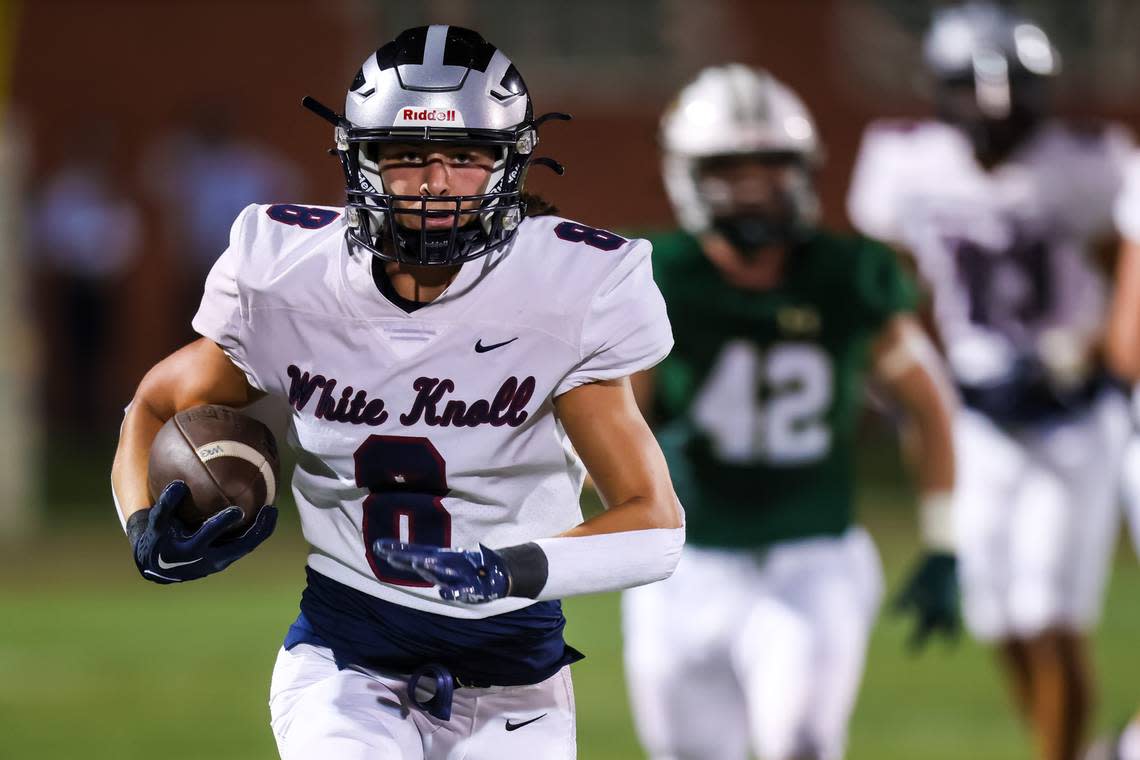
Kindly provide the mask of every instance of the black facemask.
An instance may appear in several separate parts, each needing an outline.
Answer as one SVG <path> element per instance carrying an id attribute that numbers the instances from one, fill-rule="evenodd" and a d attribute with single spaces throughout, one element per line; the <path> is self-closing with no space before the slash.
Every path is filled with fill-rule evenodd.
<path id="1" fill-rule="evenodd" d="M 715 217 L 712 221 L 712 228 L 726 239 L 733 248 L 743 255 L 750 256 L 767 247 L 791 244 L 797 242 L 802 237 L 802 231 L 789 215 L 768 215 L 752 212 Z"/>
<path id="2" fill-rule="evenodd" d="M 453 246 L 451 229 L 425 230 L 408 228 L 398 224 L 390 228 L 395 248 L 399 255 L 399 259 L 406 262 L 433 265 L 454 263 L 456 257 L 464 257 L 482 241 L 483 231 L 481 224 L 476 220 L 456 229 Z"/>
<path id="3" fill-rule="evenodd" d="M 1004 160 L 1026 140 L 1043 120 L 1048 110 L 1048 82 L 1042 78 L 1018 72 L 1010 81 L 1010 102 L 1008 114 L 1002 118 L 987 117 L 976 105 L 973 79 L 963 75 L 944 81 L 938 103 L 939 117 L 962 130 L 970 141 L 979 162 L 986 166 L 992 166 Z"/>
<path id="4" fill-rule="evenodd" d="M 1012 154 L 1034 131 L 1040 122 L 1039 114 L 1015 108 L 1008 118 L 999 120 L 985 119 L 961 125 L 972 143 L 976 157 L 983 165 L 991 166 L 1001 162 Z"/>

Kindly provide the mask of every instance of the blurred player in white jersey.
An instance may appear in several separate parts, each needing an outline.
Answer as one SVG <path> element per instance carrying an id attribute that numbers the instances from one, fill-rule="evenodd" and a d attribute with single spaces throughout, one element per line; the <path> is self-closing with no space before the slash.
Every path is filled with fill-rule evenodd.
<path id="1" fill-rule="evenodd" d="M 959 467 L 957 525 L 965 618 L 975 636 L 999 648 L 1018 706 L 1034 728 L 1041 759 L 1058 760 L 1074 758 L 1091 709 L 1093 685 L 1085 638 L 1098 619 L 1105 577 L 1117 526 L 1116 479 L 1128 427 L 1124 398 L 1108 379 L 1100 361 L 1107 287 L 1092 258 L 1096 247 L 1113 237 L 1111 212 L 1131 138 L 1119 127 L 1079 130 L 1048 117 L 1049 86 L 1061 62 L 1042 29 L 1001 6 L 969 4 L 940 11 L 925 39 L 925 59 L 937 82 L 940 121 L 873 124 L 864 137 L 849 195 L 849 215 L 862 231 L 910 251 L 932 292 L 934 320 L 964 405 L 956 425 Z"/>
<path id="2" fill-rule="evenodd" d="M 1140 383 L 1140 151 L 1129 162 L 1123 190 L 1116 203 L 1115 218 L 1122 241 L 1105 347 L 1108 364 L 1119 377 L 1131 383 Z M 1123 494 L 1136 554 L 1140 558 L 1140 437 L 1135 432 L 1126 449 L 1122 471 Z M 1140 760 L 1140 712 L 1123 731 L 1100 749 L 1101 754 L 1090 754 L 1090 760 Z M 1133 388 L 1133 422 L 1140 420 L 1140 392 Z"/>
<path id="3" fill-rule="evenodd" d="M 523 184 L 529 164 L 554 162 L 534 156 L 539 124 L 521 74 L 503 53 L 471 31 L 451 26 L 409 28 L 366 60 L 350 87 L 344 116 L 307 98 L 305 105 L 333 123 L 349 196 L 344 209 L 284 204 L 247 207 L 233 226 L 229 247 L 212 270 L 194 327 L 203 337 L 157 364 L 143 380 L 127 413 L 112 474 L 116 498 L 142 576 L 161 583 L 191 580 L 222 569 L 268 537 L 276 514 L 268 505 L 248 532 L 234 541 L 219 537 L 239 516 L 223 511 L 192 534 L 172 514 L 186 487 L 175 481 L 152 506 L 146 490 L 148 449 L 159 427 L 176 412 L 205 402 L 242 406 L 266 394 L 291 407 L 290 442 L 298 454 L 293 489 L 311 550 L 300 612 L 277 659 L 270 699 L 273 731 L 283 758 L 527 760 L 576 756 L 574 708 L 568 665 L 582 656 L 564 643 L 560 597 L 639 585 L 668 576 L 678 560 L 685 530 L 663 457 L 635 404 L 627 376 L 658 363 L 673 345 L 663 303 L 652 279 L 649 244 L 552 216 L 529 216 Z M 609 509 L 584 523 L 578 503 L 585 464 Z"/>

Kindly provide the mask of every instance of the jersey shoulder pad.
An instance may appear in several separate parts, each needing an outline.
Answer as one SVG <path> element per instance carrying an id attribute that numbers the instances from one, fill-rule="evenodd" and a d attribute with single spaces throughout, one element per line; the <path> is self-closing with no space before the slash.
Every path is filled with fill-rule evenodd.
<path id="1" fill-rule="evenodd" d="M 882 119 L 871 122 L 864 133 L 864 144 L 875 144 L 889 148 L 923 149 L 927 150 L 952 142 L 958 142 L 958 133 L 954 128 L 940 121 L 929 120 Z"/>
<path id="2" fill-rule="evenodd" d="M 344 226 L 341 209 L 291 204 L 250 205 L 241 212 L 232 229 L 229 249 L 223 254 L 224 270 L 233 281 L 232 288 L 240 292 L 249 309 L 301 309 L 320 313 L 341 314 L 345 307 L 339 296 L 341 260 Z"/>
<path id="3" fill-rule="evenodd" d="M 295 204 L 254 204 L 245 208 L 238 217 L 231 232 L 230 246 L 236 256 L 238 272 L 245 285 L 253 287 L 277 280 L 283 272 L 304 268 L 303 262 L 316 261 L 327 265 L 326 246 L 321 244 L 334 241 L 338 247 L 344 230 L 343 209 L 323 206 L 307 206 Z"/>
<path id="4" fill-rule="evenodd" d="M 545 281 L 579 292 L 595 290 L 600 283 L 619 270 L 631 268 L 650 257 L 651 247 L 646 240 L 627 238 L 616 233 L 557 216 L 542 216 L 525 219 L 521 226 L 512 256 L 517 255 L 528 269 L 535 270 L 528 273 L 533 281 Z"/>
<path id="5" fill-rule="evenodd" d="M 555 397 L 583 384 L 625 377 L 657 364 L 667 355 L 673 344 L 665 303 L 653 278 L 650 242 L 626 237 L 560 217 L 540 217 L 524 222 L 508 260 L 518 257 L 512 268 L 522 267 L 527 299 L 526 314 L 529 321 L 577 349 L 577 362 L 556 386 Z"/>
<path id="6" fill-rule="evenodd" d="M 1140 242 L 1140 150 L 1136 150 L 1130 157 L 1126 163 L 1124 175 L 1123 189 L 1115 201 L 1114 210 L 1114 220 L 1118 234 L 1132 241 Z M 1140 394 L 1136 394 L 1136 398 L 1140 400 Z"/>
<path id="7" fill-rule="evenodd" d="M 1029 158 L 1047 187 L 1057 188 L 1059 207 L 1057 215 L 1070 230 L 1082 236 L 1096 238 L 1112 234 L 1111 210 L 1121 191 L 1129 157 L 1135 148 L 1132 135 L 1125 126 L 1105 121 L 1097 125 L 1074 126 L 1071 122 L 1053 121 L 1045 127 L 1035 150 Z"/>
<path id="8" fill-rule="evenodd" d="M 858 152 L 847 199 L 848 213 L 855 226 L 863 233 L 881 239 L 902 242 L 904 224 L 908 207 L 917 195 L 938 191 L 940 180 L 946 173 L 959 171 L 964 157 L 968 157 L 969 148 L 962 136 L 946 125 L 934 121 L 912 122 L 876 121 L 867 128 Z"/>
<path id="9" fill-rule="evenodd" d="M 927 120 L 900 118 L 884 118 L 870 122 L 866 129 L 866 135 L 894 135 L 898 136 L 914 134 L 928 124 Z"/>
<path id="10" fill-rule="evenodd" d="M 915 284 L 894 250 L 875 240 L 859 235 L 844 235 L 827 232 L 819 232 L 813 243 L 813 261 L 817 263 L 818 276 L 831 284 L 832 298 L 848 305 L 847 309 L 854 319 L 862 325 L 876 328 L 893 314 L 915 309 L 917 298 Z"/>
<path id="11" fill-rule="evenodd" d="M 1104 121 L 1082 120 L 1080 121 L 1052 121 L 1043 129 L 1036 158 L 1043 163 L 1057 167 L 1066 173 L 1077 171 L 1096 172 L 1110 169 L 1112 174 L 1117 174 L 1135 146 L 1133 135 L 1127 127 L 1118 123 Z"/>

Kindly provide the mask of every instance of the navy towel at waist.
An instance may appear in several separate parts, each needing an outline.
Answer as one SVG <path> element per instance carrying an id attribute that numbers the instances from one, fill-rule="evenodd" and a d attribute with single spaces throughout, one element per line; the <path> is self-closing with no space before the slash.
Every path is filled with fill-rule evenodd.
<path id="1" fill-rule="evenodd" d="M 480 619 L 456 618 L 409 608 L 373 597 L 306 568 L 308 585 L 302 595 L 301 613 L 285 637 L 286 650 L 304 642 L 330 648 L 341 666 L 354 665 L 407 674 L 428 663 L 444 665 L 463 687 L 527 685 L 541 682 L 584 656 L 565 643 L 563 636 L 565 621 L 559 601 L 538 602 L 516 611 Z"/>
<path id="2" fill-rule="evenodd" d="M 987 386 L 973 386 L 958 384 L 959 394 L 964 405 L 985 415 L 999 425 L 1030 425 L 1052 422 L 1085 412 L 1106 391 L 1120 392 L 1121 385 L 1105 372 L 1096 372 L 1084 382 L 1074 388 L 1059 390 L 1051 386 L 1044 378 L 1034 373 L 1016 374 L 1011 381 Z"/>

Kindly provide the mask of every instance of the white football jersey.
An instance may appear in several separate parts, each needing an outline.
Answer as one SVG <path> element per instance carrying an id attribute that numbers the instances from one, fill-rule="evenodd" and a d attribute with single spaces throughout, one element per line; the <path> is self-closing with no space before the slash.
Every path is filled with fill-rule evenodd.
<path id="1" fill-rule="evenodd" d="M 372 254 L 348 248 L 341 209 L 250 205 L 234 223 L 229 246 L 209 276 L 194 329 L 220 345 L 253 386 L 290 404 L 290 439 L 298 459 L 292 483 L 314 571 L 387 601 L 455 617 L 481 618 L 524 607 L 532 601 L 512 597 L 473 607 L 445 601 L 420 578 L 377 562 L 367 548 L 380 536 L 452 548 L 503 547 L 557 534 L 581 522 L 579 495 L 585 473 L 554 413 L 553 398 L 584 383 L 623 377 L 657 364 L 673 345 L 664 303 L 651 275 L 650 245 L 551 216 L 525 219 L 509 247 L 463 265 L 455 281 L 438 299 L 408 314 L 382 297 L 372 277 Z"/>
<path id="2" fill-rule="evenodd" d="M 1115 218 L 1118 231 L 1120 236 L 1136 242 L 1140 242 L 1140 151 L 1136 151 L 1130 158 L 1127 165 L 1123 189 L 1117 200 L 1115 208 Z"/>
<path id="3" fill-rule="evenodd" d="M 848 199 L 850 218 L 863 233 L 910 250 L 933 293 L 935 315 L 953 373 L 964 384 L 985 384 L 1006 374 L 1016 355 L 1039 350 L 1043 335 L 1061 333 L 1083 340 L 1099 332 L 1106 306 L 1106 285 L 1089 256 L 1091 245 L 1112 234 L 1112 203 L 1120 188 L 1124 160 L 1131 147 L 1131 137 L 1119 126 L 1085 134 L 1057 122 L 1046 123 L 1006 161 L 987 173 L 976 161 L 970 143 L 960 131 L 939 121 L 913 123 L 879 122 L 868 128 L 859 153 Z"/>

